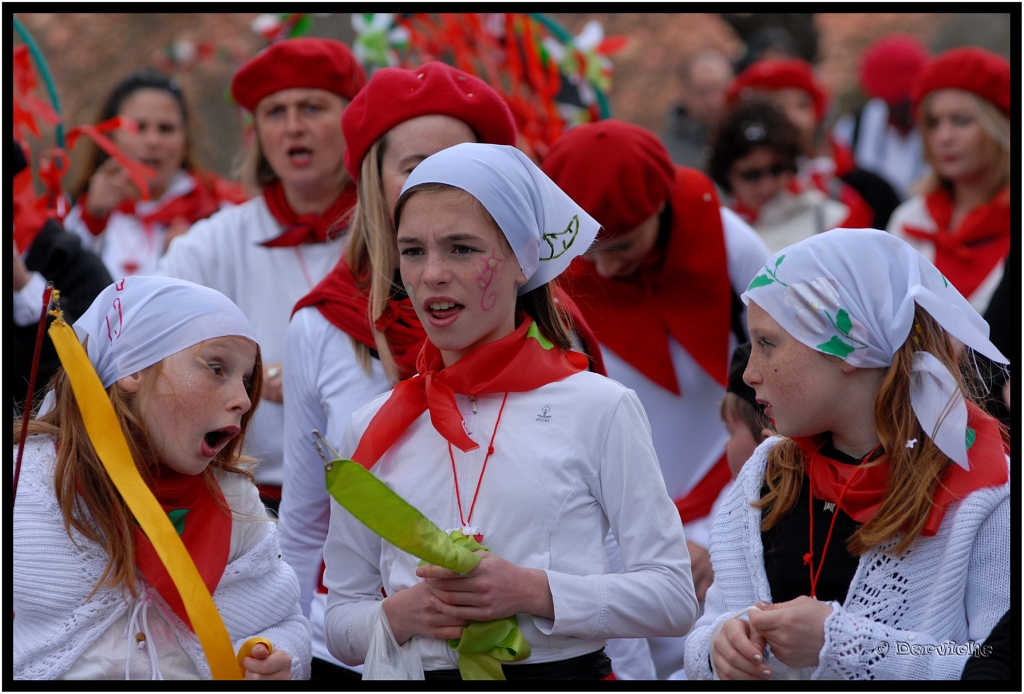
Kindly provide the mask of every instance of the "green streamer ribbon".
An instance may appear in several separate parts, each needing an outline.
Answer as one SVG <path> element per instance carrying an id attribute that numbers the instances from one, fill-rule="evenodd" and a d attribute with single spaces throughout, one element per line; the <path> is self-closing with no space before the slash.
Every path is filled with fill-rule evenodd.
<path id="1" fill-rule="evenodd" d="M 481 558 L 475 552 L 487 548 L 455 529 L 448 535 L 366 469 L 351 460 L 335 460 L 325 464 L 326 486 L 331 496 L 361 522 L 388 542 L 430 564 L 437 565 L 464 575 L 475 569 Z M 518 627 L 517 617 L 513 615 L 505 618 L 481 622 L 470 622 L 459 639 L 449 639 L 449 647 L 459 653 L 459 670 L 464 680 L 505 680 L 500 663 L 520 661 L 530 656 L 531 649 Z"/>

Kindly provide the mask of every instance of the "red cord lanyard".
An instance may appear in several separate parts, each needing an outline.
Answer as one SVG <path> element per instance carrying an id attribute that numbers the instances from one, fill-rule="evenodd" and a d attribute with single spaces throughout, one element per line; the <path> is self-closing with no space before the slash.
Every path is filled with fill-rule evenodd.
<path id="1" fill-rule="evenodd" d="M 859 475 L 863 468 L 859 467 L 850 477 L 844 486 L 839 495 L 823 548 L 817 571 L 814 570 L 813 561 L 814 526 L 813 503 L 814 498 L 813 489 L 813 466 L 814 456 L 812 456 L 808 469 L 809 499 L 809 524 L 810 528 L 809 551 L 803 558 L 803 562 L 809 566 L 811 587 L 810 596 L 816 599 L 816 586 L 821 572 L 836 520 L 841 509 L 842 499 L 853 480 Z M 877 445 L 864 459 L 861 464 L 868 461 L 878 448 Z"/>
<path id="2" fill-rule="evenodd" d="M 461 525 L 463 529 L 467 529 L 472 518 L 482 481 L 490 455 L 494 452 L 493 444 L 503 411 L 508 396 L 508 392 L 506 392 L 503 399 L 487 450 L 481 472 L 479 477 L 471 504 L 468 517 L 463 517 L 463 511 L 456 467 L 452 447 L 449 441 L 448 446 L 451 461 L 457 501 Z M 479 543 L 482 539 L 482 535 L 476 539 Z"/>

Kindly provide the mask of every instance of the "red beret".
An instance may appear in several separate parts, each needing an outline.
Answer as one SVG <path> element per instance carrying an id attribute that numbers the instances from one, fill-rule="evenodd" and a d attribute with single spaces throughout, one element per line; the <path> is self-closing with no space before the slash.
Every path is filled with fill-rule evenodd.
<path id="1" fill-rule="evenodd" d="M 234 101 L 252 113 L 263 98 L 278 91 L 290 88 L 318 88 L 337 94 L 349 100 L 353 99 L 366 83 L 365 72 L 348 47 L 343 43 L 332 39 L 316 38 L 294 38 L 274 43 L 258 53 L 240 68 L 232 80 L 230 90 Z"/>
<path id="2" fill-rule="evenodd" d="M 344 158 L 345 167 L 354 180 L 358 180 L 364 157 L 375 142 L 392 128 L 408 120 L 425 115 L 446 115 L 462 121 L 472 127 L 483 143 L 515 146 L 517 131 L 510 108 L 495 90 L 479 78 L 439 62 L 430 62 L 414 69 L 383 68 L 376 71 L 366 86 L 343 112 L 342 128 L 346 143 Z"/>
<path id="3" fill-rule="evenodd" d="M 675 168 L 663 143 L 652 133 L 639 126 L 612 119 L 575 126 L 557 139 L 543 162 L 542 169 L 554 182 L 603 226 L 602 237 L 606 238 L 630 231 L 657 212 L 672 192 L 675 175 Z"/>
<path id="4" fill-rule="evenodd" d="M 819 121 L 824 117 L 827 106 L 828 95 L 815 78 L 809 63 L 799 59 L 769 59 L 756 62 L 749 66 L 738 75 L 729 86 L 726 93 L 727 104 L 734 104 L 740 99 L 748 99 L 751 92 L 757 90 L 770 91 L 791 88 L 803 90 L 812 96 L 817 117 Z"/>
<path id="5" fill-rule="evenodd" d="M 867 48 L 862 56 L 860 70 L 860 87 L 867 96 L 880 98 L 890 104 L 895 104 L 909 98 L 911 87 L 930 57 L 928 49 L 914 37 L 904 34 L 890 34 L 881 38 Z"/>
<path id="6" fill-rule="evenodd" d="M 946 51 L 929 62 L 920 75 L 912 91 L 912 100 L 916 111 L 922 101 L 930 92 L 942 89 L 957 89 L 972 93 L 992 103 L 1009 118 L 1010 114 L 1011 86 L 1009 62 L 1000 55 L 975 47 L 966 47 Z"/>

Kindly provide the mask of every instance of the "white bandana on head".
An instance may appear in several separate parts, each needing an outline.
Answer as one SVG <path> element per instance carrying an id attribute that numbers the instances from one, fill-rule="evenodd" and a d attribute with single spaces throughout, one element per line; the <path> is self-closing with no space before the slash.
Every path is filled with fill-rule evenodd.
<path id="1" fill-rule="evenodd" d="M 136 373 L 180 351 L 205 340 L 228 336 L 240 336 L 257 343 L 255 333 L 246 317 L 232 301 L 218 291 L 183 280 L 154 276 L 130 276 L 110 285 L 99 294 L 89 308 L 73 325 L 80 341 L 88 337 L 87 353 L 105 389 L 122 377 Z"/>
<path id="2" fill-rule="evenodd" d="M 1001 364 L 1009 362 L 988 339 L 989 325 L 932 264 L 904 241 L 886 232 L 870 229 L 836 229 L 807 238 L 772 255 L 742 296 L 744 303 L 753 301 L 801 343 L 824 353 L 838 356 L 854 366 L 866 368 L 890 366 L 895 352 L 906 342 L 914 326 L 915 303 L 925 310 L 943 329 L 970 348 Z M 941 361 L 929 352 L 919 351 L 914 354 L 911 381 L 911 404 L 923 429 L 951 459 L 967 470 L 967 409 L 953 375 Z"/>
<path id="3" fill-rule="evenodd" d="M 462 189 L 478 200 L 492 216 L 507 239 L 528 281 L 517 290 L 520 295 L 537 288 L 561 274 L 575 257 L 583 254 L 593 242 L 600 228 L 599 224 L 567 195 L 524 154 L 513 146 L 472 143 L 464 143 L 443 150 L 427 158 L 414 169 L 401 189 L 403 194 L 414 186 L 427 183 L 441 183 Z"/>

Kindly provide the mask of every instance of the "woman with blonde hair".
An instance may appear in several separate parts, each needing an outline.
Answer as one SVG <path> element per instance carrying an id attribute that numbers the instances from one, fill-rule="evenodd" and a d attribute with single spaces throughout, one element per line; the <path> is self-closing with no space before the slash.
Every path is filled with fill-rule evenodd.
<path id="1" fill-rule="evenodd" d="M 1009 62 L 1005 58 L 979 48 L 969 47 L 947 51 L 929 62 L 914 86 L 913 99 L 924 141 L 926 158 L 932 169 L 922 187 L 922 192 L 901 205 L 895 212 L 887 229 L 905 240 L 927 257 L 979 312 L 983 314 L 1001 278 L 1011 242 L 1010 177 L 1010 134 L 1011 78 Z"/>
<path id="2" fill-rule="evenodd" d="M 1010 493 L 1006 431 L 974 403 L 974 351 L 1002 364 L 1007 361 L 989 340 L 986 322 L 930 262 L 900 239 L 881 231 L 835 229 L 794 244 L 772 256 L 744 294 L 753 347 L 744 376 L 779 435 L 763 442 L 743 468 L 714 521 L 710 547 L 715 573 L 703 616 L 687 639 L 686 669 L 690 679 L 958 679 L 975 643 L 983 641 L 1010 605 Z"/>
<path id="3" fill-rule="evenodd" d="M 193 226 L 188 233 L 175 240 L 159 263 L 156 273 L 186 279 L 221 291 L 239 306 L 255 327 L 264 354 L 265 402 L 257 417 L 247 453 L 262 460 L 256 476 L 268 505 L 275 509 L 281 494 L 284 427 L 282 371 L 286 327 L 294 304 L 326 275 L 342 255 L 347 218 L 355 200 L 355 189 L 342 163 L 346 145 L 341 126 L 342 113 L 366 82 L 364 71 L 347 46 L 337 40 L 299 37 L 270 45 L 242 66 L 231 81 L 231 93 L 236 102 L 253 115 L 254 135 L 245 178 L 257 185 L 261 195 Z"/>

